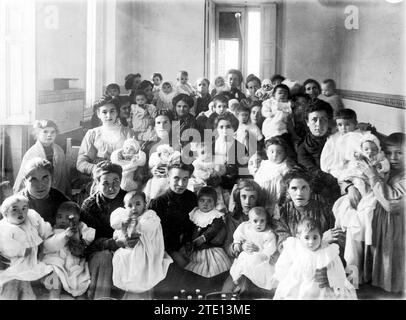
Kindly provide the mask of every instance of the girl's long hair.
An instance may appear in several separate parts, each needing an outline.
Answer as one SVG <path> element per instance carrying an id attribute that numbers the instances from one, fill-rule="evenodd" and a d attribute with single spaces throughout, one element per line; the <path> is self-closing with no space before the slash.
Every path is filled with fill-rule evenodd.
<path id="1" fill-rule="evenodd" d="M 237 181 L 236 188 L 234 191 L 232 195 L 235 203 L 235 207 L 233 212 L 233 216 L 237 218 L 241 215 L 243 210 L 242 209 L 240 197 L 240 193 L 242 189 L 246 189 L 255 191 L 257 194 L 257 202 L 254 206 L 260 206 L 264 207 L 266 198 L 262 189 L 254 180 L 246 179 L 241 179 Z"/>

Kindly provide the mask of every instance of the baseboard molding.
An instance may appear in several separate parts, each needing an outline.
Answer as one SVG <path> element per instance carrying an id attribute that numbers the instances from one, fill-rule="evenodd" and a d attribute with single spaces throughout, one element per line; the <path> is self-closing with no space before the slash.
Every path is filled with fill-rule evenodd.
<path id="1" fill-rule="evenodd" d="M 377 93 L 372 92 L 356 91 L 340 89 L 337 89 L 337 92 L 341 97 L 343 99 L 353 100 L 368 103 L 376 104 L 404 110 L 406 109 L 406 105 L 405 103 L 406 97 L 401 95 L 396 95 Z"/>

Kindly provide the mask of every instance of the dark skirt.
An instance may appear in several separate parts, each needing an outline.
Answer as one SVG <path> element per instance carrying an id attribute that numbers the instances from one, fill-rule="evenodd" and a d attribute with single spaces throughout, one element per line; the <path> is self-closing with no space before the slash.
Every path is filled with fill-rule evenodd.
<path id="1" fill-rule="evenodd" d="M 372 227 L 373 232 L 372 239 L 372 285 L 379 287 L 390 292 L 400 292 L 405 290 L 405 247 L 404 212 L 387 213 L 378 202 L 373 216 Z"/>

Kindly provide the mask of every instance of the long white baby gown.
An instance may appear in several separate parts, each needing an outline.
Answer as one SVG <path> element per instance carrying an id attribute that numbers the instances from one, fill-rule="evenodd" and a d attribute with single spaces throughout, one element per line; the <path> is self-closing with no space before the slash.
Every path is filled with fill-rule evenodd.
<path id="1" fill-rule="evenodd" d="M 279 283 L 275 292 L 274 300 L 286 299 L 291 300 L 345 299 L 357 299 L 355 289 L 352 285 L 346 278 L 345 270 L 339 256 L 339 248 L 337 244 L 330 244 L 323 242 L 318 250 L 314 251 L 304 248 L 299 239 L 292 237 L 285 239 L 283 251 L 275 265 L 275 278 Z M 326 267 L 328 280 L 330 287 L 319 288 L 319 283 L 315 280 L 316 269 L 320 269 Z"/>
<path id="2" fill-rule="evenodd" d="M 113 284 L 117 287 L 123 290 L 135 293 L 139 293 L 148 291 L 165 278 L 169 266 L 173 261 L 171 257 L 165 252 L 162 229 L 160 219 L 153 210 L 148 210 L 141 215 L 138 219 L 138 223 L 136 226 L 136 230 L 140 235 L 139 241 L 134 248 L 119 248 L 114 254 L 112 262 L 113 264 Z M 112 227 L 117 226 L 121 226 L 120 222 L 126 214 L 123 208 L 118 208 L 111 215 L 110 220 Z"/>
<path id="3" fill-rule="evenodd" d="M 47 238 L 52 235 L 52 226 L 42 218 L 35 210 L 29 209 L 27 214 L 27 218 L 22 224 L 18 225 L 10 224 L 5 217 L 0 222 L 0 254 L 10 261 L 10 265 L 7 269 L 0 271 L 0 292 L 4 284 L 12 280 L 29 281 L 37 280 L 52 272 L 52 267 L 38 260 L 38 246 Z M 26 249 L 32 249 L 27 254 Z"/>
<path id="4" fill-rule="evenodd" d="M 148 203 L 152 199 L 156 198 L 163 194 L 168 188 L 169 184 L 169 180 L 167 176 L 160 177 L 154 176 L 148 180 L 143 190 L 146 196 Z M 180 151 L 174 151 L 170 156 L 168 161 L 161 160 L 157 152 L 152 153 L 149 160 L 149 168 L 152 169 L 153 167 L 158 165 L 163 168 L 167 166 L 171 160 L 175 159 L 180 158 Z"/>
<path id="5" fill-rule="evenodd" d="M 269 211 L 274 213 L 274 217 L 277 218 L 278 216 L 278 202 L 280 198 L 282 190 L 282 179 L 285 173 L 289 172 L 289 167 L 287 164 L 286 160 L 278 164 L 274 163 L 269 160 L 263 160 L 260 165 L 259 169 L 255 174 L 254 179 L 265 192 L 267 198 L 266 201 L 267 208 L 270 208 Z"/>
<path id="6" fill-rule="evenodd" d="M 131 160 L 127 160 L 123 159 L 122 154 L 122 149 L 116 149 L 111 155 L 111 162 L 121 166 L 123 170 L 122 173 L 122 178 L 120 188 L 128 192 L 138 189 L 139 183 L 140 182 L 134 181 L 134 174 L 138 169 L 140 167 L 144 166 L 146 161 L 146 154 L 140 150 Z"/>
<path id="7" fill-rule="evenodd" d="M 346 169 L 349 160 L 353 158 L 354 152 L 359 152 L 360 146 L 360 142 L 364 134 L 364 133 L 358 130 L 357 131 L 349 132 L 345 134 L 342 134 L 339 132 L 329 136 L 323 148 L 320 158 L 320 167 L 322 171 L 329 173 L 335 177 L 338 178 L 342 171 L 342 170 Z"/>
<path id="8" fill-rule="evenodd" d="M 54 229 L 55 235 L 44 241 L 44 255 L 43 262 L 52 266 L 62 284 L 64 290 L 75 297 L 84 294 L 90 285 L 90 275 L 88 265 L 85 258 L 80 258 L 73 255 L 66 246 L 67 242 L 67 238 L 65 236 L 65 229 Z M 82 222 L 79 223 L 79 229 L 86 244 L 89 245 L 94 239 L 96 230 L 89 227 Z"/>
<path id="9" fill-rule="evenodd" d="M 265 141 L 273 137 L 281 135 L 288 132 L 287 126 L 289 118 L 292 113 L 291 102 L 279 102 L 272 98 L 263 102 L 263 106 L 261 110 L 262 114 L 265 118 L 265 119 L 262 125 L 262 133 L 265 137 Z"/>
<path id="10" fill-rule="evenodd" d="M 272 289 L 272 277 L 274 273 L 274 265 L 270 263 L 270 257 L 277 250 L 275 234 L 270 230 L 268 230 L 261 232 L 255 230 L 249 221 L 247 221 L 240 224 L 235 231 L 233 236 L 234 240 L 234 243 L 242 243 L 246 241 L 252 242 L 260 248 L 258 252 L 249 253 L 242 251 L 234 261 L 232 267 L 231 265 L 230 274 L 234 281 L 238 280 L 243 274 L 257 286 L 268 290 Z"/>

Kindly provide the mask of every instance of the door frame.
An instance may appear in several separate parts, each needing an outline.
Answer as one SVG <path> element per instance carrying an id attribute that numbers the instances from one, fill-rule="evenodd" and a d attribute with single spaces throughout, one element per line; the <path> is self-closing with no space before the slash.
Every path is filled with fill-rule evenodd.
<path id="1" fill-rule="evenodd" d="M 259 8 L 261 13 L 261 23 L 260 74 L 258 75 L 261 79 L 271 77 L 276 71 L 277 64 L 276 57 L 276 35 L 277 29 L 276 25 L 277 17 L 277 5 L 275 1 L 256 3 L 254 2 L 247 5 L 243 5 L 237 1 L 233 4 L 216 3 L 216 0 L 205 0 L 205 51 L 204 72 L 206 77 L 211 80 L 217 75 L 217 43 L 218 39 L 217 8 L 230 8 L 230 11 L 240 8 L 245 8 L 245 14 L 251 7 Z M 245 60 L 247 53 L 247 48 L 245 48 L 242 58 L 242 62 L 243 66 L 241 72 L 245 74 L 247 67 Z M 243 19 L 244 27 L 244 37 L 247 37 L 247 26 L 246 19 Z M 247 39 L 243 39 L 245 44 Z"/>
<path id="2" fill-rule="evenodd" d="M 241 42 L 239 45 L 239 64 L 238 68 L 244 75 L 246 68 L 246 63 L 245 59 L 247 51 L 246 45 L 247 39 L 247 25 L 246 21 L 247 17 L 247 6 L 229 5 L 231 6 L 218 5 L 215 9 L 216 16 L 215 25 L 215 74 L 218 74 L 217 62 L 218 62 L 219 25 L 219 16 L 221 12 L 230 12 L 241 11 L 241 19 L 240 17 L 242 23 L 240 27 L 241 27 Z"/>

